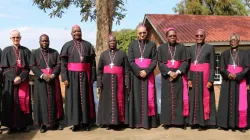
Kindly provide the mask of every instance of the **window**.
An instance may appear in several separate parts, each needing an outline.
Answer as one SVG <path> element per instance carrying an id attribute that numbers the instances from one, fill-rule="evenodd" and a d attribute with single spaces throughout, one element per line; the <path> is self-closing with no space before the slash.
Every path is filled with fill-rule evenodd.
<path id="1" fill-rule="evenodd" d="M 221 55 L 220 53 L 216 53 L 215 56 L 215 72 L 214 83 L 217 84 L 221 84 L 222 80 L 222 78 L 220 74 L 220 68 L 219 70 L 220 65 L 219 67 L 220 63 L 220 59 Z"/>

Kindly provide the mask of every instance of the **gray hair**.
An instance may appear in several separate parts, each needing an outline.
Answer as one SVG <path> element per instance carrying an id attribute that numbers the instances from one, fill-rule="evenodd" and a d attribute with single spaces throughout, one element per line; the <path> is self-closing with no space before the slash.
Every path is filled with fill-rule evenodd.
<path id="1" fill-rule="evenodd" d="M 206 35 L 206 31 L 203 29 L 198 29 L 196 32 L 196 33 L 200 31 L 204 33 L 205 37 Z"/>
<path id="2" fill-rule="evenodd" d="M 229 40 L 231 40 L 233 36 L 234 37 L 238 40 L 236 41 L 240 41 L 240 35 L 236 34 L 237 33 L 232 33 L 230 36 Z"/>

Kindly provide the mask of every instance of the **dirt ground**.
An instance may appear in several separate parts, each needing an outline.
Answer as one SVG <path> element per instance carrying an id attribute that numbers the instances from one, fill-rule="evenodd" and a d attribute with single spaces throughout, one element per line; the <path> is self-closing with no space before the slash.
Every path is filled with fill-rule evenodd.
<path id="1" fill-rule="evenodd" d="M 235 132 L 212 129 L 204 131 L 192 130 L 189 127 L 187 130 L 183 130 L 180 128 L 171 128 L 168 130 L 164 130 L 163 127 L 160 127 L 149 130 L 141 129 L 131 129 L 129 128 L 122 131 L 107 130 L 104 128 L 97 128 L 91 131 L 87 132 L 86 131 L 72 132 L 68 127 L 61 131 L 48 131 L 45 133 L 41 134 L 38 129 L 32 131 L 28 133 L 22 133 L 9 135 L 5 133 L 8 131 L 6 131 L 0 136 L 0 140 L 185 140 L 224 140 L 222 139 L 229 140 L 250 140 L 250 131 L 245 132 L 247 133 L 242 133 L 238 131 Z"/>
<path id="2" fill-rule="evenodd" d="M 93 128 L 92 131 L 88 132 L 85 131 L 73 132 L 67 126 L 64 130 L 60 131 L 48 131 L 45 133 L 41 134 L 38 129 L 34 129 L 28 133 L 19 133 L 10 135 L 6 134 L 7 128 L 0 136 L 0 140 L 137 140 L 135 139 L 142 140 L 185 140 L 224 140 L 222 139 L 229 140 L 250 140 L 250 130 L 245 133 L 242 133 L 238 131 L 234 132 L 230 131 L 224 131 L 215 129 L 211 129 L 201 132 L 195 129 L 193 130 L 189 128 L 187 130 L 183 130 L 180 128 L 170 128 L 169 130 L 165 130 L 160 125 L 158 128 L 154 128 L 150 130 L 140 129 L 132 129 L 128 128 L 121 131 L 106 130 L 105 128 Z M 220 87 L 215 86 L 216 99 L 216 103 L 218 103 Z"/>

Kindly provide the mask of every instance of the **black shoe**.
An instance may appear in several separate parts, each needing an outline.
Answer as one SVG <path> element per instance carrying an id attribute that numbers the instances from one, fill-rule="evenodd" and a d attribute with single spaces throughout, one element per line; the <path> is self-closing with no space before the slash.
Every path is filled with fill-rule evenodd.
<path id="1" fill-rule="evenodd" d="M 193 125 L 192 124 L 191 129 L 197 129 L 200 128 L 196 125 Z"/>
<path id="2" fill-rule="evenodd" d="M 167 130 L 170 128 L 166 125 L 164 125 L 164 129 Z"/>
<path id="3" fill-rule="evenodd" d="M 7 134 L 11 134 L 17 132 L 17 129 L 15 128 L 9 128 L 9 131 L 8 129 Z"/>
<path id="4" fill-rule="evenodd" d="M 72 132 L 76 132 L 77 131 L 81 128 L 80 127 L 79 125 L 75 125 L 71 128 L 72 130 Z"/>
<path id="5" fill-rule="evenodd" d="M 89 124 L 82 124 L 84 123 L 81 124 L 82 128 L 86 131 L 90 131 L 91 129 Z"/>
<path id="6" fill-rule="evenodd" d="M 30 130 L 27 126 L 25 127 L 20 129 L 20 132 L 24 132 L 25 133 L 30 132 Z"/>
<path id="7" fill-rule="evenodd" d="M 57 129 L 58 130 L 63 130 L 64 129 L 63 126 L 59 125 Z"/>
<path id="8" fill-rule="evenodd" d="M 232 128 L 232 131 L 235 132 L 237 130 L 234 128 Z"/>
<path id="9" fill-rule="evenodd" d="M 107 125 L 106 130 L 110 130 L 111 128 L 111 126 L 109 125 Z"/>
<path id="10" fill-rule="evenodd" d="M 121 131 L 123 127 L 120 125 L 116 125 L 114 128 L 114 130 L 119 131 Z"/>
<path id="11" fill-rule="evenodd" d="M 63 130 L 63 126 L 62 126 L 58 124 L 54 125 L 53 124 L 52 130 Z"/>
<path id="12" fill-rule="evenodd" d="M 182 129 L 185 130 L 187 129 L 185 124 Z"/>
<path id="13" fill-rule="evenodd" d="M 240 132 L 245 133 L 246 131 L 246 129 L 242 128 L 244 129 L 239 129 Z"/>
<path id="14" fill-rule="evenodd" d="M 40 133 L 45 133 L 47 131 L 47 127 L 44 125 L 43 124 L 40 128 Z"/>
<path id="15" fill-rule="evenodd" d="M 219 127 L 216 129 L 221 130 L 228 131 L 230 129 L 227 128 Z"/>
<path id="16" fill-rule="evenodd" d="M 205 127 L 201 126 L 198 128 L 198 131 L 205 131 L 207 129 Z"/>
<path id="17" fill-rule="evenodd" d="M 90 131 L 91 130 L 90 126 L 86 126 L 85 129 L 86 131 Z"/>

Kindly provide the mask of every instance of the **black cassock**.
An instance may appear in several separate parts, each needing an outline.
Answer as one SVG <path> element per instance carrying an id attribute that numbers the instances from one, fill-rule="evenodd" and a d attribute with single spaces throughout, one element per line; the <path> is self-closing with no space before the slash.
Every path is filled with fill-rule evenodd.
<path id="1" fill-rule="evenodd" d="M 3 89 L 2 85 L 3 87 L 3 81 L 2 70 L 0 67 L 0 93 L 2 93 L 2 87 Z M 2 115 L 2 94 L 0 94 L 0 119 Z M 0 51 L 0 60 L 1 60 L 2 50 L 1 48 Z M 1 128 L 1 124 L 0 126 Z M 0 61 L 0 62 L 1 62 L 2 61 Z"/>
<path id="2" fill-rule="evenodd" d="M 129 65 L 126 54 L 122 51 L 118 49 L 113 52 L 112 53 L 110 49 L 105 51 L 101 54 L 98 66 L 97 85 L 97 87 L 101 87 L 103 89 L 102 90 L 99 101 L 99 106 L 97 120 L 97 124 L 106 125 L 111 125 L 128 124 L 128 96 L 126 92 L 126 87 L 131 85 L 129 84 L 130 76 Z M 110 66 L 112 57 L 113 58 L 114 58 L 113 62 L 114 66 Z"/>
<path id="3" fill-rule="evenodd" d="M 9 46 L 4 49 L 2 53 L 0 66 L 2 67 L 3 71 L 3 75 L 4 81 L 2 95 L 2 125 L 11 128 L 22 128 L 28 125 L 32 125 L 33 123 L 31 109 L 31 99 L 28 82 L 29 69 L 30 51 L 29 49 L 23 46 L 20 46 L 18 50 L 13 48 L 15 47 Z M 13 82 L 17 75 L 21 78 L 21 84 L 17 85 L 14 85 Z M 25 90 L 24 96 L 20 97 L 19 89 L 21 85 Z M 17 66 L 19 61 L 21 65 Z"/>
<path id="4" fill-rule="evenodd" d="M 186 88 L 186 91 L 187 91 L 187 83 L 183 84 L 183 77 L 181 76 L 186 76 L 186 74 L 188 67 L 188 61 L 186 48 L 183 44 L 179 44 L 179 43 L 174 46 L 171 46 L 167 43 L 160 46 L 159 45 L 158 52 L 158 63 L 160 71 L 162 76 L 161 81 L 162 81 L 161 88 L 162 93 L 161 98 L 161 111 L 160 120 L 161 124 L 170 125 L 181 125 L 185 124 L 185 118 L 188 114 L 188 97 L 185 102 L 187 103 L 186 105 L 185 116 L 183 113 L 184 106 L 183 99 L 183 88 Z M 168 73 L 171 71 L 175 73 L 178 69 L 181 73 L 180 75 L 171 82 L 170 81 L 169 79 L 170 77 Z M 173 64 L 171 61 L 173 57 L 175 61 Z M 186 92 L 186 96 L 188 96 L 188 93 Z M 172 52 L 172 57 L 171 55 Z"/>
<path id="5" fill-rule="evenodd" d="M 248 128 L 250 128 L 250 95 L 249 97 L 250 93 L 250 90 L 248 90 L 248 107 L 247 114 L 248 120 L 247 118 Z M 249 87 L 250 83 L 250 69 L 247 74 L 247 84 Z M 250 61 L 250 49 L 246 50 L 248 54 L 248 61 Z"/>
<path id="6" fill-rule="evenodd" d="M 191 71 L 189 69 L 188 78 L 188 79 L 192 81 L 192 88 L 190 88 L 189 93 L 190 112 L 189 119 L 189 124 L 192 125 L 198 125 L 203 126 L 207 125 L 212 126 L 216 125 L 216 113 L 215 96 L 214 89 L 213 85 L 208 89 L 210 97 L 209 104 L 210 111 L 208 117 L 209 118 L 205 120 L 204 115 L 205 117 L 204 110 L 204 106 L 203 99 L 204 95 L 203 88 L 206 88 L 207 83 L 204 83 L 203 75 L 204 76 L 203 72 Z M 197 59 L 197 64 L 205 64 L 209 63 L 210 65 L 209 72 L 211 73 L 208 75 L 208 81 L 213 83 L 214 81 L 214 77 L 215 71 L 214 73 L 215 63 L 215 51 L 213 46 L 208 44 L 202 44 L 199 50 L 198 46 L 194 45 L 190 47 L 189 52 L 191 59 L 191 65 L 195 63 L 196 57 Z"/>
<path id="7" fill-rule="evenodd" d="M 154 92 L 152 96 L 151 94 L 151 103 L 148 102 L 148 88 L 149 76 L 154 73 L 154 69 L 155 69 L 157 61 L 157 52 L 156 45 L 155 43 L 148 40 L 147 39 L 144 43 L 137 40 L 133 41 L 132 41 L 129 47 L 128 52 L 128 61 L 129 61 L 132 72 L 131 77 L 131 90 L 129 96 L 129 126 L 132 127 L 138 127 L 138 128 L 142 127 L 144 128 L 157 127 L 159 123 L 158 119 L 157 110 L 156 93 L 155 86 L 153 90 Z M 141 68 L 136 64 L 135 59 L 141 58 L 141 53 L 142 52 L 144 59 L 151 59 L 151 61 L 150 65 L 146 68 Z M 145 70 L 147 74 L 146 78 L 141 78 L 140 79 L 139 74 L 141 70 Z M 140 52 L 139 43 L 141 47 L 145 46 L 144 47 L 144 50 L 142 47 Z M 153 95 L 155 97 L 153 99 L 152 97 Z M 149 104 L 152 108 L 150 109 Z"/>
<path id="8" fill-rule="evenodd" d="M 231 49 L 226 51 L 221 54 L 220 65 L 220 71 L 221 75 L 223 78 L 220 93 L 219 103 L 218 107 L 217 116 L 217 124 L 219 127 L 228 128 L 234 128 L 239 127 L 239 112 L 238 108 L 239 108 L 239 82 L 248 76 L 246 75 L 249 69 L 248 65 L 248 55 L 246 51 L 238 49 L 238 50 L 234 52 Z M 228 67 L 228 65 L 234 65 L 234 58 L 236 66 L 242 67 L 243 69 L 242 71 L 236 74 L 236 79 L 231 81 L 228 77 L 228 75 L 232 72 L 229 72 Z M 231 50 L 231 55 L 230 53 Z"/>
<path id="9" fill-rule="evenodd" d="M 61 51 L 61 64 L 62 82 L 69 80 L 69 85 L 65 89 L 65 118 L 68 125 L 78 125 L 81 123 L 88 124 L 95 121 L 95 108 L 93 92 L 92 82 L 96 80 L 96 69 L 95 54 L 93 46 L 87 41 L 83 40 L 77 45 L 77 41 L 72 40 L 64 44 L 64 45 Z M 79 70 L 79 64 L 82 69 L 84 70 Z M 79 52 L 83 52 L 81 53 L 79 55 Z M 81 57 L 83 58 L 81 62 Z"/>
<path id="10" fill-rule="evenodd" d="M 34 124 L 38 125 L 42 124 L 45 125 L 49 125 L 57 123 L 57 121 L 63 117 L 63 106 L 62 97 L 61 93 L 59 80 L 60 68 L 60 62 L 59 53 L 55 50 L 50 48 L 45 51 L 40 48 L 35 50 L 31 53 L 30 65 L 31 69 L 35 76 L 34 87 Z M 40 78 L 42 74 L 54 74 L 55 78 L 48 83 L 44 80 Z"/>

